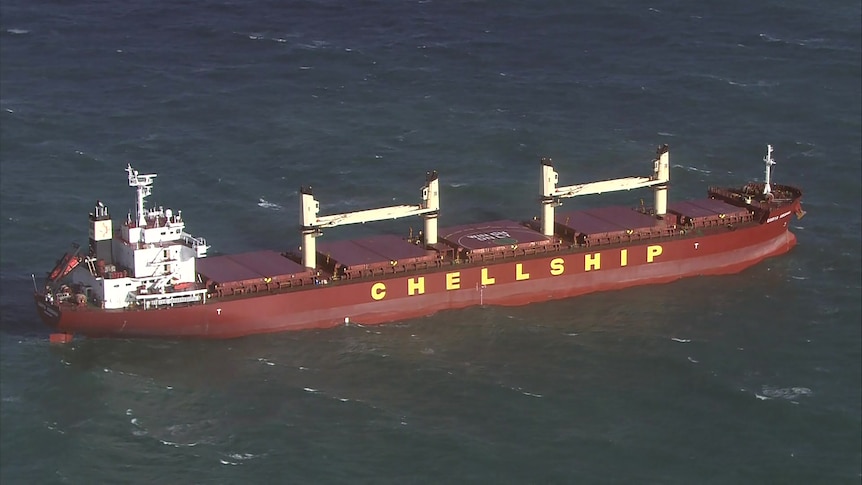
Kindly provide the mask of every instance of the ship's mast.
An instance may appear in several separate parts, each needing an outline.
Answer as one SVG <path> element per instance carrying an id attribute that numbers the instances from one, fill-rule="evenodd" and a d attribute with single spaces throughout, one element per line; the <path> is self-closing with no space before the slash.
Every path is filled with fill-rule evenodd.
<path id="1" fill-rule="evenodd" d="M 772 156 L 773 151 L 773 147 L 770 143 L 767 147 L 767 154 L 764 158 L 765 166 L 765 175 L 764 184 L 763 195 L 767 195 L 771 193 L 771 166 L 776 164 Z"/>
<path id="2" fill-rule="evenodd" d="M 138 171 L 133 169 L 129 163 L 126 170 L 128 173 L 129 187 L 137 187 L 136 208 L 136 218 L 138 226 L 142 227 L 146 225 L 146 221 L 144 203 L 144 199 L 152 193 L 153 179 L 158 175 L 152 174 L 139 175 Z"/>
<path id="3" fill-rule="evenodd" d="M 542 231 L 545 236 L 554 236 L 554 208 L 560 205 L 562 198 L 649 187 L 654 187 L 655 195 L 655 214 L 663 217 L 667 211 L 667 193 L 669 178 L 669 150 L 668 145 L 663 145 L 657 149 L 657 157 L 654 161 L 654 174 L 649 177 L 630 177 L 561 187 L 557 187 L 558 173 L 554 170 L 552 161 L 546 157 L 541 160 L 542 166 Z"/>
<path id="4" fill-rule="evenodd" d="M 316 268 L 316 243 L 315 238 L 322 234 L 320 229 L 324 228 L 350 224 L 370 222 L 419 215 L 423 216 L 425 224 L 424 241 L 425 246 L 437 243 L 437 219 L 439 212 L 439 183 L 437 171 L 426 173 L 426 182 L 422 190 L 422 203 L 415 205 L 399 205 L 317 217 L 319 203 L 314 197 L 311 187 L 300 187 L 300 198 L 302 242 L 302 255 L 303 265 L 308 268 Z"/>

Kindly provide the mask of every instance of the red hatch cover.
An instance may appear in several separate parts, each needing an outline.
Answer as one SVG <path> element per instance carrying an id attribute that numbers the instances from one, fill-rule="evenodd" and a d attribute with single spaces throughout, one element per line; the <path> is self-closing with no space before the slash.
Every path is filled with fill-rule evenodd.
<path id="1" fill-rule="evenodd" d="M 390 266 L 392 261 L 403 263 L 414 263 L 426 260 L 434 260 L 435 256 L 421 247 L 395 235 L 382 235 L 362 239 L 335 241 L 324 241 L 317 243 L 317 256 L 327 263 L 332 260 L 346 267 L 363 267 Z"/>
<path id="2" fill-rule="evenodd" d="M 747 209 L 743 207 L 737 207 L 720 200 L 712 199 L 700 199 L 696 200 L 679 201 L 669 204 L 668 211 L 695 219 L 723 214 L 727 216 L 734 215 L 743 215 L 747 213 Z"/>
<path id="3" fill-rule="evenodd" d="M 197 272 L 204 276 L 208 279 L 220 283 L 254 280 L 264 278 L 274 279 L 281 276 L 300 275 L 310 272 L 301 265 L 286 258 L 276 251 L 268 250 L 254 252 L 207 257 L 196 260 Z"/>
<path id="4" fill-rule="evenodd" d="M 576 234 L 609 234 L 619 232 L 645 230 L 657 225 L 658 223 L 655 217 L 637 211 L 629 207 L 617 206 L 605 207 L 569 212 L 558 213 L 555 218 L 556 223 L 562 226 L 570 232 Z"/>
<path id="5" fill-rule="evenodd" d="M 497 221 L 444 228 L 439 231 L 440 239 L 451 245 L 473 251 L 477 250 L 517 245 L 538 246 L 549 243 L 548 238 L 536 231 L 517 222 L 509 220 Z"/>

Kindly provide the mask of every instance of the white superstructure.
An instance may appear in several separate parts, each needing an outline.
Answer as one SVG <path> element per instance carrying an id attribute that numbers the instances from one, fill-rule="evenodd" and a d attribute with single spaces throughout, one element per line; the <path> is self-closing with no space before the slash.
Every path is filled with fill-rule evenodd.
<path id="1" fill-rule="evenodd" d="M 128 164 L 127 169 L 129 186 L 136 188 L 136 204 L 134 217 L 131 213 L 115 232 L 106 206 L 99 201 L 90 217 L 90 252 L 70 274 L 72 286 L 79 286 L 81 295 L 106 309 L 118 309 L 136 305 L 145 308 L 205 301 L 206 289 L 196 289 L 196 259 L 204 257 L 209 247 L 204 239 L 195 237 L 186 232 L 181 212 L 161 207 L 146 209 L 145 200 L 151 193 L 155 174 L 140 174 Z"/>

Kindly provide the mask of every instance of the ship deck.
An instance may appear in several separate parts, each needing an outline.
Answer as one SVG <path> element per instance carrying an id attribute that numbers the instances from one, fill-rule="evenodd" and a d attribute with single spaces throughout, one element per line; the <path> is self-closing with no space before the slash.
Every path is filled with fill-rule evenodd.
<path id="1" fill-rule="evenodd" d="M 476 259 L 494 259 L 502 255 L 520 253 L 530 249 L 540 248 L 551 244 L 555 241 L 530 227 L 512 220 L 499 220 L 488 222 L 462 225 L 440 229 L 440 241 L 452 249 L 455 259 L 471 260 Z"/>
<path id="2" fill-rule="evenodd" d="M 277 251 L 269 250 L 258 251 L 202 258 L 197 261 L 197 271 L 207 285 L 209 289 L 220 295 L 273 289 L 305 283 L 310 283 L 314 272 L 293 261 Z"/>
<path id="3" fill-rule="evenodd" d="M 358 239 L 320 242 L 317 247 L 317 256 L 321 269 L 333 275 L 349 278 L 353 278 L 393 272 L 400 272 L 427 267 L 434 264 L 438 257 L 436 251 L 424 249 L 420 246 L 396 235 L 382 235 Z"/>
<path id="4" fill-rule="evenodd" d="M 756 224 L 754 211 L 719 200 L 706 198 L 676 202 L 669 205 L 665 218 L 658 218 L 645 209 L 619 206 L 564 212 L 556 215 L 555 236 L 546 238 L 540 231 L 536 221 L 521 223 L 510 220 L 503 220 L 441 228 L 440 242 L 425 250 L 414 240 L 392 235 L 385 235 L 356 239 L 320 242 L 317 247 L 318 267 L 313 271 L 302 267 L 298 255 L 266 251 L 211 257 L 199 260 L 199 272 L 213 291 L 212 297 L 227 298 L 257 291 L 290 291 L 323 284 L 340 284 L 351 280 L 368 278 L 385 279 L 405 274 L 426 274 L 454 264 L 469 265 L 516 259 L 528 259 L 557 252 L 563 254 L 628 245 L 638 243 L 690 237 L 694 229 L 699 236 L 731 226 L 742 227 L 747 224 Z"/>

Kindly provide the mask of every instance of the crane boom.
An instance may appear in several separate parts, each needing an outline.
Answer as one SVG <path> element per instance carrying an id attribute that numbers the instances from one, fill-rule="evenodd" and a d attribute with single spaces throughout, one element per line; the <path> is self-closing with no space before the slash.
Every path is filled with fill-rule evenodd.
<path id="1" fill-rule="evenodd" d="M 558 174 L 554 169 L 552 160 L 546 158 L 542 159 L 541 201 L 542 205 L 542 233 L 547 236 L 554 236 L 554 208 L 561 204 L 560 199 L 578 196 L 650 187 L 655 187 L 655 214 L 660 217 L 665 215 L 667 208 L 667 191 L 669 179 L 669 149 L 666 144 L 657 149 L 657 157 L 654 161 L 653 175 L 648 177 L 630 177 L 565 186 L 557 188 Z"/>
<path id="2" fill-rule="evenodd" d="M 344 225 L 371 222 L 426 214 L 432 212 L 437 209 L 422 208 L 422 205 L 398 205 L 381 208 L 370 209 L 338 214 L 317 217 L 315 221 L 308 225 L 309 227 L 324 228 L 329 228 Z"/>
<path id="3" fill-rule="evenodd" d="M 600 194 L 606 192 L 629 190 L 654 186 L 667 182 L 667 180 L 661 180 L 650 177 L 628 177 L 617 179 L 580 184 L 562 187 L 557 187 L 553 195 L 555 197 L 564 198 L 594 194 Z"/>
<path id="4" fill-rule="evenodd" d="M 423 216 L 425 223 L 424 242 L 426 246 L 437 243 L 437 219 L 439 212 L 439 183 L 437 171 L 426 172 L 426 181 L 422 191 L 422 203 L 415 205 L 400 205 L 335 214 L 324 216 L 317 216 L 320 209 L 319 203 L 314 197 L 311 187 L 302 187 L 300 191 L 301 226 L 303 242 L 301 249 L 304 266 L 308 268 L 316 268 L 316 247 L 315 238 L 322 234 L 320 229 L 343 225 L 378 221 L 413 216 Z"/>

